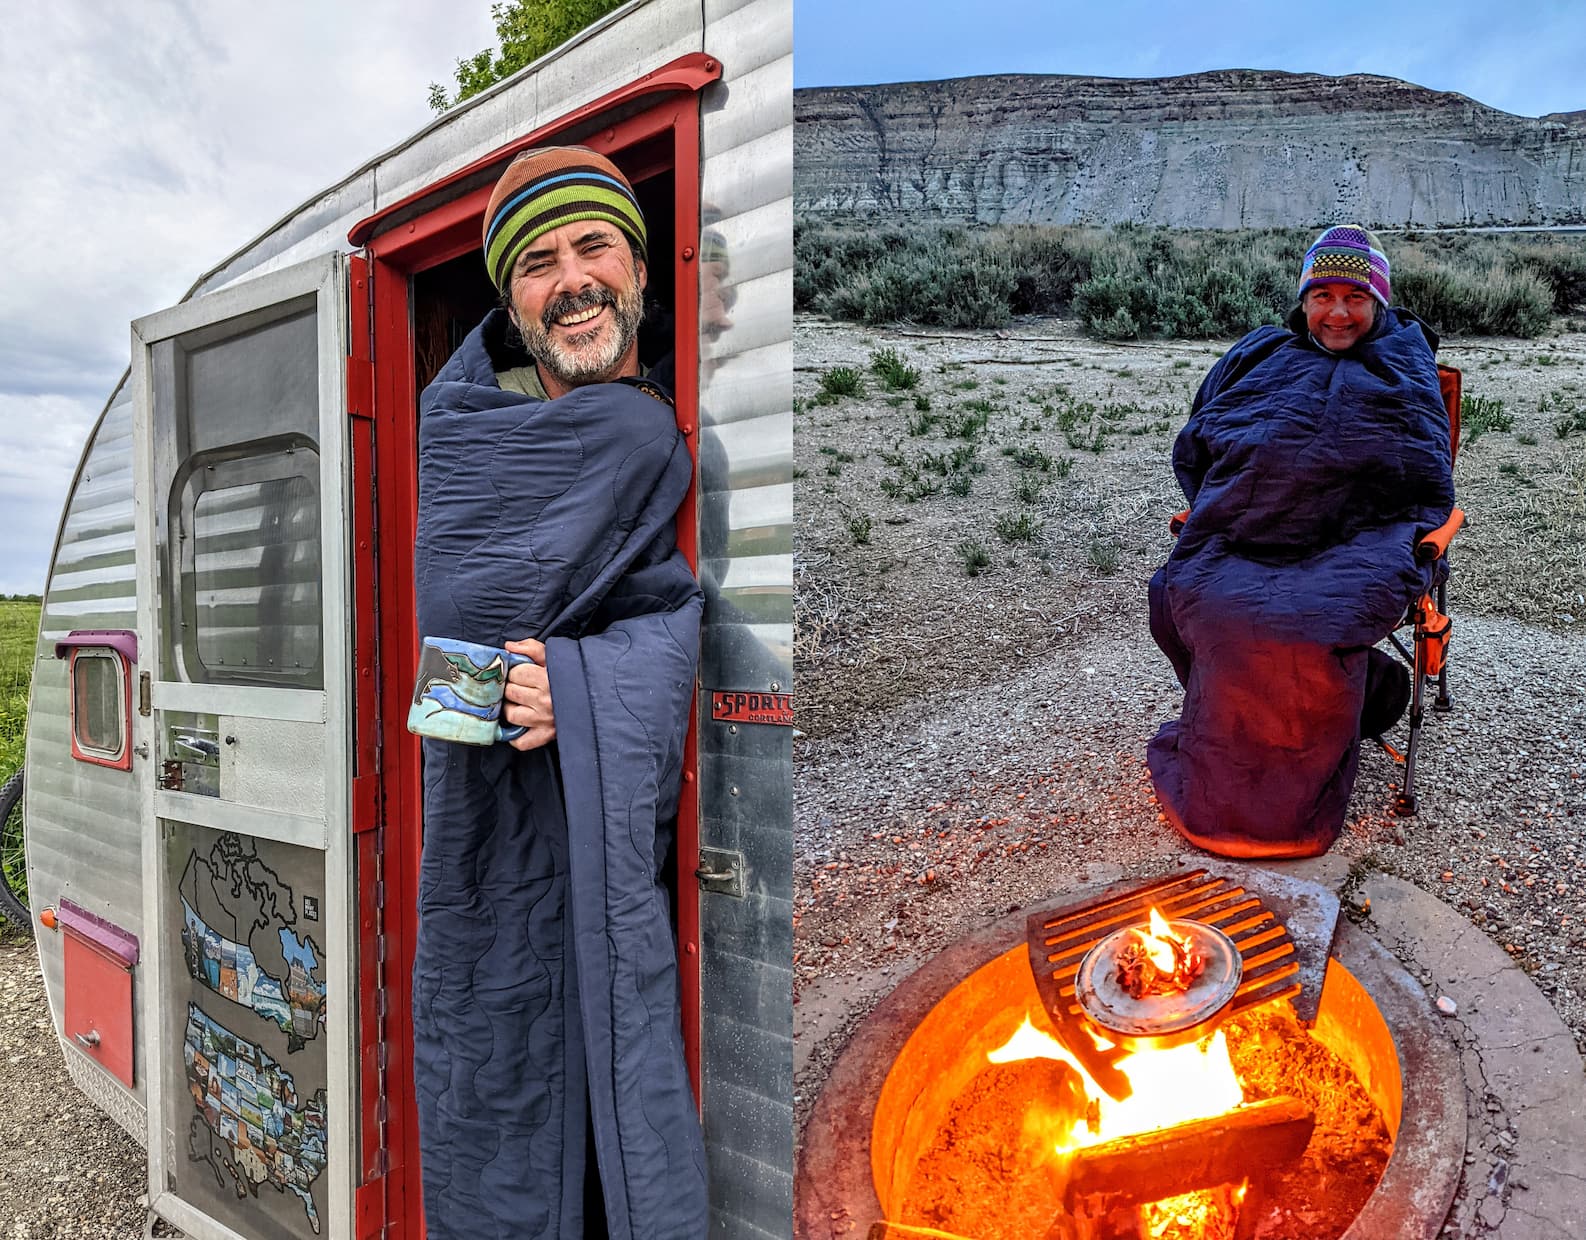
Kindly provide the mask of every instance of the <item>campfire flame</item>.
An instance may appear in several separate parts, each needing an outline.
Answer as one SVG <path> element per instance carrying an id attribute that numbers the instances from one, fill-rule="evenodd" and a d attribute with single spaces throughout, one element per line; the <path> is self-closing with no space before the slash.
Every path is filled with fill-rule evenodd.
<path id="1" fill-rule="evenodd" d="M 1083 1114 L 1057 1112 L 1034 1101 L 1026 1117 L 1026 1132 L 1058 1158 L 1079 1148 L 1222 1114 L 1244 1102 L 1243 1090 L 1233 1068 L 1225 1036 L 1220 1030 L 1204 1041 L 1171 1048 L 1141 1050 L 1127 1054 L 1117 1064 L 1131 1084 L 1131 1095 L 1120 1102 L 1099 1087 L 1084 1067 L 1057 1039 L 1035 1027 L 1029 1014 L 1008 1041 L 986 1055 L 993 1064 L 1042 1057 L 1060 1060 L 1078 1072 L 1088 1103 Z M 1187 1236 L 1213 1238 L 1228 1235 L 1247 1187 L 1241 1184 L 1230 1199 L 1226 1189 L 1198 1190 L 1142 1207 L 1140 1220 L 1150 1240 Z"/>
<path id="2" fill-rule="evenodd" d="M 1095 1083 L 1081 1062 L 1055 1038 L 1035 1027 L 1029 1015 L 1005 1044 L 987 1054 L 988 1061 L 998 1064 L 1033 1058 L 1058 1059 L 1076 1070 L 1099 1118 L 1093 1127 L 1083 1115 L 1054 1137 L 1055 1154 L 1125 1136 L 1135 1135 L 1225 1113 L 1244 1102 L 1243 1090 L 1235 1074 L 1222 1031 L 1215 1032 L 1208 1040 L 1167 1049 L 1135 1051 L 1122 1058 L 1117 1065 L 1131 1083 L 1131 1095 L 1119 1102 Z"/>
<path id="3" fill-rule="evenodd" d="M 1169 924 L 1153 906 L 1148 913 L 1149 932 L 1136 931 L 1150 959 L 1160 970 L 1170 973 L 1175 970 L 1176 960 L 1173 946 L 1176 942 L 1187 948 L 1187 943 L 1173 933 Z"/>
<path id="4" fill-rule="evenodd" d="M 1247 1180 L 1232 1190 L 1195 1191 L 1152 1203 L 1142 1208 L 1141 1219 L 1145 1240 L 1177 1240 L 1181 1237 L 1194 1237 L 1198 1240 L 1215 1240 L 1232 1235 L 1237 1218 L 1227 1207 L 1236 1209 L 1242 1202 L 1248 1189 Z"/>
<path id="5" fill-rule="evenodd" d="M 1232 1065 L 1225 1036 L 1219 1029 L 1206 1039 L 1174 1047 L 1141 1049 L 1125 1054 L 1116 1064 L 1131 1085 L 1129 1096 L 1120 1101 L 1098 1086 L 1078 1058 L 1053 1036 L 1037 1028 L 1029 1014 L 1006 1043 L 987 1054 L 988 1061 L 999 1064 L 1034 1058 L 1058 1059 L 1074 1070 L 1082 1083 L 1087 1104 L 1082 1112 L 1034 1100 L 1026 1117 L 1027 1139 L 1034 1135 L 1055 1159 L 1084 1147 L 1225 1114 L 1244 1103 L 1243 1090 Z M 1188 1235 L 1214 1237 L 1228 1234 L 1246 1188 L 1220 1189 L 1191 1192 L 1141 1208 L 1140 1218 L 1146 1237 L 1164 1238 Z M 1205 969 L 1205 959 L 1152 908 L 1148 928 L 1136 928 L 1133 949 L 1150 993 L 1182 992 Z M 1097 1037 L 1098 1047 L 1109 1048 L 1110 1044 Z"/>

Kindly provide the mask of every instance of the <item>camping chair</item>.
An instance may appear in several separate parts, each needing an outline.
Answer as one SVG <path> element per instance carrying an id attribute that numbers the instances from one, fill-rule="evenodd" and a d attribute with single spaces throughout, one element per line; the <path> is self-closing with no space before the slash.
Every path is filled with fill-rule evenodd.
<path id="1" fill-rule="evenodd" d="M 1432 709 L 1444 714 L 1453 708 L 1448 688 L 1447 655 L 1452 623 L 1446 612 L 1446 562 L 1434 589 L 1413 602 L 1388 640 L 1411 669 L 1412 689 L 1409 716 L 1410 735 L 1403 756 L 1384 741 L 1382 746 L 1405 767 L 1404 780 L 1393 809 L 1398 816 L 1413 816 L 1418 810 L 1414 781 L 1420 735 L 1424 717 L 1424 682 L 1435 679 L 1438 691 Z M 1423 566 L 1446 560 L 1450 544 L 1465 521 L 1465 512 L 1455 506 L 1446 522 L 1419 540 L 1414 555 Z M 1452 469 L 1459 451 L 1462 373 L 1456 368 L 1438 365 L 1439 384 L 1449 422 Z M 1176 539 L 1190 515 L 1188 508 L 1170 518 L 1170 531 Z M 1407 648 L 1398 631 L 1411 628 L 1411 646 Z"/>
<path id="2" fill-rule="evenodd" d="M 1466 520 L 1463 510 L 1454 506 L 1447 522 L 1421 539 L 1415 550 L 1416 560 L 1424 565 L 1446 561 L 1435 588 L 1435 604 L 1431 593 L 1424 594 L 1410 606 L 1399 628 L 1411 627 L 1413 649 L 1407 650 L 1397 631 L 1389 634 L 1389 641 L 1411 668 L 1412 680 L 1408 744 L 1402 759 L 1405 769 L 1404 781 L 1393 809 L 1400 816 L 1413 816 L 1419 809 L 1414 787 L 1417 752 L 1424 713 L 1423 690 L 1426 679 L 1436 679 L 1438 690 L 1432 709 L 1444 714 L 1453 708 L 1448 688 L 1447 653 L 1452 623 L 1446 613 L 1447 555 L 1451 541 Z M 1462 373 L 1456 368 L 1438 365 L 1438 376 L 1450 428 L 1451 469 L 1456 462 L 1460 443 L 1460 412 L 1462 396 Z M 1384 742 L 1384 748 L 1398 760 L 1401 756 Z"/>

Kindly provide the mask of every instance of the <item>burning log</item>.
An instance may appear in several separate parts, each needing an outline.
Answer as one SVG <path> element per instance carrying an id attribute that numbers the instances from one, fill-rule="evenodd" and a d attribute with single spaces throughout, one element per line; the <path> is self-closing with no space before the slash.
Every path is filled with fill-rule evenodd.
<path id="1" fill-rule="evenodd" d="M 1243 1106 L 1219 1116 L 1178 1125 L 1171 1129 L 1131 1136 L 1077 1150 L 1070 1161 L 1063 1205 L 1069 1213 L 1090 1212 L 1101 1202 L 1108 1209 L 1163 1200 L 1195 1189 L 1237 1182 L 1298 1158 L 1309 1143 L 1315 1123 L 1314 1112 L 1294 1098 L 1276 1098 Z"/>

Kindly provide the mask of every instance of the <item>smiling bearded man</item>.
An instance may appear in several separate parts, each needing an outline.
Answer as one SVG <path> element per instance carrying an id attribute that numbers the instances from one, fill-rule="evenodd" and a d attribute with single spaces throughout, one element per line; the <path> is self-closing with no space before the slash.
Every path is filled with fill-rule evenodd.
<path id="1" fill-rule="evenodd" d="M 509 648 L 533 660 L 510 671 L 502 722 L 526 729 L 514 741 L 482 747 L 424 741 L 424 823 L 413 991 L 414 1061 L 428 1236 L 549 1240 L 698 1240 L 708 1231 L 702 1139 L 682 1049 L 677 971 L 665 876 L 676 817 L 703 598 L 675 539 L 674 518 L 694 470 L 665 389 L 637 375 L 647 232 L 630 184 L 604 156 L 577 147 L 534 150 L 513 160 L 492 193 L 484 224 L 485 265 L 504 302 L 471 333 L 421 396 L 415 587 L 420 633 Z"/>
<path id="2" fill-rule="evenodd" d="M 536 376 L 547 395 L 559 395 L 581 384 L 607 381 L 637 373 L 637 335 L 643 311 L 644 264 L 629 251 L 626 263 L 617 247 L 628 248 L 610 225 L 581 221 L 559 227 L 521 254 L 515 265 L 508 312 L 536 363 Z M 549 286 L 564 282 L 560 264 L 570 252 L 577 255 L 593 284 L 578 291 L 554 291 L 537 316 L 524 309 L 542 300 Z M 622 280 L 615 289 L 600 281 L 602 277 Z"/>
<path id="3" fill-rule="evenodd" d="M 500 369 L 496 376 L 501 387 L 542 399 L 553 398 L 583 384 L 606 382 L 639 374 L 637 347 L 646 280 L 644 220 L 625 177 L 603 157 L 582 148 L 550 148 L 519 155 L 497 184 L 486 211 L 486 262 L 509 316 L 534 364 Z"/>

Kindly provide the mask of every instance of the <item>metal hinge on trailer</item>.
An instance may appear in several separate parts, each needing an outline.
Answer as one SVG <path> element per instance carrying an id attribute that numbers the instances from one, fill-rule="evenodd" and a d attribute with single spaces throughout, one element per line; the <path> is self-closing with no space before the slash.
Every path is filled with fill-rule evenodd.
<path id="1" fill-rule="evenodd" d="M 375 862 L 374 889 L 375 930 L 373 1008 L 369 1014 L 375 1033 L 374 1078 L 377 1095 L 374 1112 L 375 1156 L 362 1169 L 369 1178 L 358 1189 L 355 1203 L 357 1240 L 381 1240 L 389 1234 L 392 1226 L 392 1205 L 390 1197 L 389 1118 L 389 1027 L 391 1007 L 387 975 L 389 951 L 386 931 L 385 828 L 383 818 L 375 830 L 374 851 Z"/>
<path id="2" fill-rule="evenodd" d="M 368 437 L 367 463 L 369 556 L 364 567 L 370 576 L 369 614 L 366 621 L 376 717 L 362 723 L 372 729 L 372 771 L 363 773 L 372 780 L 371 804 L 364 808 L 372 815 L 374 869 L 373 888 L 375 946 L 373 964 L 374 1079 L 377 1096 L 374 1112 L 375 1156 L 364 1170 L 372 1177 L 357 1190 L 357 1240 L 383 1240 L 393 1229 L 393 1205 L 390 1194 L 389 1079 L 390 1022 L 393 1018 L 388 977 L 390 958 L 386 913 L 388 886 L 386 867 L 387 835 L 382 778 L 385 739 L 378 714 L 383 700 L 384 678 L 380 647 L 382 615 L 380 588 L 380 491 L 374 480 L 378 467 L 377 426 L 374 420 L 374 388 L 371 349 L 374 333 L 373 267 L 363 255 L 354 255 L 349 264 L 349 315 L 363 314 L 362 331 L 348 330 L 348 415 L 365 421 Z"/>

